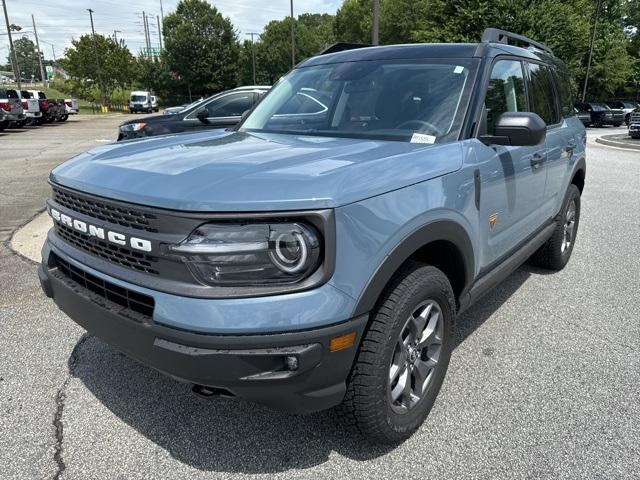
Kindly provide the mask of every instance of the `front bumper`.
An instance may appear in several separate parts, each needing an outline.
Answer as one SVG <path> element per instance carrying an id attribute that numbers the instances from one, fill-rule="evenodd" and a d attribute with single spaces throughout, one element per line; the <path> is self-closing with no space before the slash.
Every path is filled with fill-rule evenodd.
<path id="1" fill-rule="evenodd" d="M 86 330 L 127 355 L 178 380 L 209 387 L 229 396 L 235 396 L 266 405 L 275 409 L 296 413 L 306 413 L 327 409 L 340 403 L 344 397 L 346 383 L 368 316 L 364 315 L 347 321 L 319 328 L 285 333 L 265 333 L 241 335 L 204 334 L 176 329 L 155 322 L 151 316 L 146 319 L 137 316 L 124 314 L 121 306 L 84 287 L 52 262 L 49 247 L 45 244 L 43 264 L 37 269 L 43 290 L 65 313 Z M 330 339 L 352 332 L 356 334 L 354 345 L 341 351 L 329 352 Z M 292 370 L 287 363 L 287 357 L 295 357 L 299 366 Z M 217 300 L 209 300 L 214 310 Z M 273 311 L 275 320 L 281 308 Z M 78 269 L 83 266 L 71 261 Z"/>

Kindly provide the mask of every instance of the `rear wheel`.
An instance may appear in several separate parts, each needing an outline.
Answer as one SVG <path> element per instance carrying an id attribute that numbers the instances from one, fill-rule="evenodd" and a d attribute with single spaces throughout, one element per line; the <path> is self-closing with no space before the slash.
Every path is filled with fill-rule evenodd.
<path id="1" fill-rule="evenodd" d="M 615 127 L 619 127 L 623 124 L 619 122 L 618 123 L 614 123 L 613 126 Z"/>
<path id="2" fill-rule="evenodd" d="M 455 307 L 454 295 L 447 277 L 438 268 L 410 261 L 395 277 L 391 285 L 383 295 L 364 337 L 348 383 L 344 402 L 336 409 L 344 421 L 372 440 L 384 443 L 395 443 L 405 440 L 422 424 L 432 408 L 447 370 L 452 348 Z"/>
<path id="3" fill-rule="evenodd" d="M 552 235 L 549 239 L 531 258 L 532 263 L 543 268 L 554 270 L 560 270 L 564 268 L 568 262 L 574 247 L 577 234 L 580 216 L 580 192 L 576 185 L 571 184 L 567 191 L 561 212 L 558 218 L 556 227 Z"/>

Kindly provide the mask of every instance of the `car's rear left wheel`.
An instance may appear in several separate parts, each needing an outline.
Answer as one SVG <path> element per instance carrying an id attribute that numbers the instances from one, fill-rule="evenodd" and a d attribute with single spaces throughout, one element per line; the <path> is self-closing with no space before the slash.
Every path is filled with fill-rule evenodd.
<path id="1" fill-rule="evenodd" d="M 396 276 L 380 300 L 363 340 L 348 383 L 345 399 L 337 410 L 345 422 L 354 427 L 369 439 L 384 443 L 396 443 L 404 440 L 420 427 L 431 410 L 441 386 L 447 369 L 452 349 L 455 302 L 451 286 L 446 276 L 435 267 L 410 261 Z"/>
<path id="2" fill-rule="evenodd" d="M 552 270 L 560 270 L 564 268 L 570 259 L 575 243 L 579 225 L 581 200 L 580 191 L 575 184 L 571 184 L 567 190 L 561 211 L 556 220 L 556 227 L 552 235 L 547 241 L 530 259 L 532 263 L 540 267 Z"/>

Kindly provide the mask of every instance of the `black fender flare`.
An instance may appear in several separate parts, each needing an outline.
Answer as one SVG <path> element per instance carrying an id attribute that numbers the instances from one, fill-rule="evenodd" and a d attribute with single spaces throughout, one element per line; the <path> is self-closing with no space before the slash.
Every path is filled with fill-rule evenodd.
<path id="1" fill-rule="evenodd" d="M 383 290 L 399 267 L 417 251 L 426 245 L 435 241 L 446 241 L 454 245 L 459 251 L 462 256 L 465 269 L 464 275 L 465 281 L 460 298 L 465 296 L 473 281 L 474 276 L 475 260 L 472 243 L 465 229 L 459 224 L 451 220 L 436 220 L 420 227 L 407 236 L 387 255 L 371 277 L 358 299 L 352 317 L 370 312 L 374 307 Z"/>

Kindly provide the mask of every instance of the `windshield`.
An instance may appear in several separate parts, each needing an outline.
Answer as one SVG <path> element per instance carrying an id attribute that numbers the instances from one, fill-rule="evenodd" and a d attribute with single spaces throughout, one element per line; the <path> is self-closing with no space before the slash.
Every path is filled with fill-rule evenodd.
<path id="1" fill-rule="evenodd" d="M 395 60 L 350 62 L 297 68 L 281 80 L 247 118 L 241 127 L 241 131 L 253 131 L 409 141 L 419 143 L 441 143 L 457 140 L 468 102 L 477 64 L 472 58 L 454 61 L 424 60 Z"/>
<path id="2" fill-rule="evenodd" d="M 610 109 L 606 104 L 596 103 L 592 103 L 591 106 L 595 111 L 603 111 L 610 110 Z"/>
<path id="3" fill-rule="evenodd" d="M 131 95 L 131 96 L 130 100 L 133 102 L 145 102 L 147 101 L 147 97 L 144 95 Z"/>

